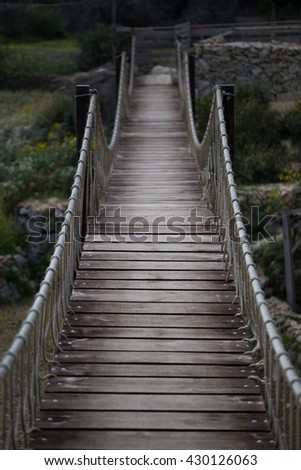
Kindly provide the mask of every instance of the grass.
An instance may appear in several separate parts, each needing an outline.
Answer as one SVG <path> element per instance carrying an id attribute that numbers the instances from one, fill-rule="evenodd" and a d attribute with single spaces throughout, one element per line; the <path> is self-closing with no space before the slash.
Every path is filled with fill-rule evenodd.
<path id="1" fill-rule="evenodd" d="M 49 47 L 41 47 L 38 43 L 32 46 L 14 45 L 7 46 L 8 52 L 11 52 L 11 56 L 17 59 L 18 66 L 22 67 L 26 63 L 26 73 L 49 75 L 54 76 L 71 74 L 77 72 L 78 68 L 78 57 L 79 53 L 77 49 L 73 49 Z"/>
<path id="2" fill-rule="evenodd" d="M 10 136 L 13 135 L 14 139 L 23 136 L 24 138 L 24 130 L 27 131 L 26 136 L 27 139 L 35 138 L 35 133 L 37 129 L 48 128 L 55 122 L 64 122 L 70 132 L 74 132 L 74 127 L 72 113 L 72 97 L 67 93 L 59 91 L 54 92 L 38 90 L 0 90 L 0 140 L 6 139 L 7 143 L 10 144 Z M 15 141 L 11 143 L 15 146 L 19 143 Z"/>
<path id="3" fill-rule="evenodd" d="M 27 313 L 33 302 L 33 297 L 27 297 L 16 303 L 4 305 L 0 307 L 0 359 L 2 359 L 3 355 L 8 349 L 11 345 L 14 338 L 27 315 Z"/>
<path id="4" fill-rule="evenodd" d="M 37 90 L 29 91 L 19 90 L 21 91 L 0 90 L 0 132 L 2 128 L 30 127 L 35 125 L 46 106 L 52 99 L 53 93 Z"/>
<path id="5" fill-rule="evenodd" d="M 70 38 L 65 39 L 47 40 L 38 41 L 37 40 L 2 43 L 0 52 L 3 52 L 2 66 L 5 78 L 4 87 L 17 89 L 28 83 L 30 76 L 42 76 L 51 77 L 59 75 L 75 74 L 78 70 L 78 66 L 80 47 L 76 39 Z"/>
<path id="6" fill-rule="evenodd" d="M 25 48 L 23 49 L 35 47 L 41 48 L 52 49 L 68 50 L 73 51 L 79 51 L 79 45 L 77 40 L 71 37 L 67 38 L 60 39 L 44 40 L 31 40 L 19 42 L 13 41 L 12 40 L 9 44 L 16 47 Z"/>

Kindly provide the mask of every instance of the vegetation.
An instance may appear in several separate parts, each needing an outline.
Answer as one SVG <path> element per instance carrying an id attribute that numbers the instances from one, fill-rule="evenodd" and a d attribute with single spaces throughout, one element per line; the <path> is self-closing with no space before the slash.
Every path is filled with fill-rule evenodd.
<path id="1" fill-rule="evenodd" d="M 67 40 L 56 41 L 52 44 L 46 41 L 32 43 L 26 41 L 10 43 L 6 42 L 0 38 L 0 66 L 1 70 L 0 81 L 0 89 L 11 89 L 15 90 L 24 89 L 49 89 L 49 85 L 52 79 L 57 75 L 61 75 L 73 73 L 78 70 L 78 65 L 79 47 L 75 41 Z"/>
<path id="2" fill-rule="evenodd" d="M 301 101 L 296 103 L 290 109 L 279 111 L 272 108 L 267 98 L 264 87 L 257 83 L 237 87 L 235 99 L 235 181 L 240 184 L 287 182 L 299 181 L 301 176 L 301 166 L 299 156 L 301 149 L 301 131 L 300 127 L 301 117 Z M 204 132 L 210 109 L 211 97 L 197 102 L 197 113 L 198 131 L 201 136 Z"/>
<path id="3" fill-rule="evenodd" d="M 88 70 L 106 62 L 110 61 L 112 58 L 112 35 L 111 28 L 101 23 L 97 23 L 94 28 L 82 35 L 80 39 L 81 51 L 79 57 L 79 65 L 82 70 Z"/>
<path id="4" fill-rule="evenodd" d="M 0 93 L 0 125 L 2 122 L 2 130 L 0 134 L 0 180 L 4 189 L 4 197 L 7 209 L 11 212 L 20 200 L 31 197 L 43 197 L 57 191 L 66 197 L 70 189 L 76 164 L 75 145 L 75 138 L 72 132 L 72 105 L 70 96 L 57 92 L 53 93 L 36 91 L 28 94 L 20 91 L 16 93 L 6 91 Z M 6 119 L 4 112 L 11 111 L 10 117 Z M 45 171 L 49 176 L 45 180 Z"/>
<path id="5" fill-rule="evenodd" d="M 20 327 L 24 319 L 24 315 L 30 307 L 33 301 L 33 297 L 29 296 L 28 297 L 24 297 L 21 301 L 11 304 L 1 306 L 0 325 L 0 360 L 5 352 L 10 346 L 13 338 Z"/>
<path id="6" fill-rule="evenodd" d="M 16 242 L 16 238 L 13 224 L 11 216 L 7 214 L 7 213 L 4 201 L 4 193 L 3 184 L 0 184 L 0 231 L 1 235 L 0 246 L 0 256 L 4 254 L 11 253 L 15 252 Z"/>

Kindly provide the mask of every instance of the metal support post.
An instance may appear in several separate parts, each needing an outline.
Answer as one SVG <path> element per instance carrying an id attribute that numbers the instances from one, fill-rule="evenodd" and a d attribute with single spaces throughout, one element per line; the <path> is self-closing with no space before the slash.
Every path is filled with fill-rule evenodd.
<path id="1" fill-rule="evenodd" d="M 76 119 L 76 126 L 77 147 L 77 151 L 80 152 L 81 147 L 85 129 L 86 122 L 90 99 L 90 85 L 76 85 L 76 99 L 75 103 L 76 111 L 75 109 Z"/>
<path id="2" fill-rule="evenodd" d="M 234 165 L 235 157 L 235 119 L 234 112 L 235 92 L 234 85 L 230 85 L 226 84 L 221 86 L 222 91 L 223 95 L 223 103 L 224 113 L 226 124 L 226 128 L 228 137 L 228 141 L 230 149 L 230 153 L 232 162 Z"/>
<path id="3" fill-rule="evenodd" d="M 288 303 L 293 310 L 296 308 L 295 283 L 294 270 L 292 251 L 292 242 L 290 214 L 288 209 L 283 209 L 281 212 L 283 232 L 284 247 L 285 269 L 286 295 Z"/>
<path id="4" fill-rule="evenodd" d="M 196 100 L 195 97 L 195 55 L 189 52 L 188 57 L 189 74 L 189 78 L 190 84 L 189 82 L 190 87 L 190 91 L 192 107 L 193 117 L 195 119 Z"/>

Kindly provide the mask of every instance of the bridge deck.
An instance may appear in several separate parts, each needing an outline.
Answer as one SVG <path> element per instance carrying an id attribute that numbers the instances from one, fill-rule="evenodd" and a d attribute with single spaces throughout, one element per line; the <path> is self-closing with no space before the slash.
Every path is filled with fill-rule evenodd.
<path id="1" fill-rule="evenodd" d="M 212 214 L 201 196 L 196 163 L 189 153 L 185 127 L 180 117 L 180 106 L 174 86 L 138 86 L 134 93 L 130 117 L 125 124 L 118 157 L 112 177 L 106 204 L 101 210 L 101 218 L 89 227 L 71 300 L 71 311 L 61 341 L 61 347 L 52 370 L 55 376 L 49 379 L 37 425 L 41 429 L 32 434 L 31 447 L 37 449 L 269 449 L 274 447 L 263 400 L 257 383 L 248 377 L 255 373 L 245 331 L 238 328 L 244 324 L 238 315 L 240 306 L 233 302 L 235 293 L 232 280 L 226 281 L 223 259 Z"/>

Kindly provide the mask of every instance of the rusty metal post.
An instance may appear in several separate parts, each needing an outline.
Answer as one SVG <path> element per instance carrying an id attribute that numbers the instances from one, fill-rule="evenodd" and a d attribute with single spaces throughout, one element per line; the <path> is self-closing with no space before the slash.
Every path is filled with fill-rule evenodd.
<path id="1" fill-rule="evenodd" d="M 76 85 L 76 95 L 75 106 L 76 124 L 77 150 L 79 154 L 81 148 L 83 139 L 86 122 L 90 99 L 90 85 Z"/>
<path id="2" fill-rule="evenodd" d="M 189 76 L 189 80 L 191 100 L 192 106 L 193 118 L 195 119 L 196 102 L 195 101 L 195 55 L 189 52 L 188 56 Z"/>
<path id="3" fill-rule="evenodd" d="M 283 209 L 281 212 L 283 235 L 284 247 L 285 269 L 286 294 L 287 302 L 294 311 L 296 307 L 295 278 L 294 273 L 293 257 L 292 250 L 293 252 L 291 228 L 290 211 L 287 209 Z"/>
<path id="4" fill-rule="evenodd" d="M 235 121 L 234 112 L 235 92 L 234 85 L 230 85 L 226 84 L 227 85 L 221 85 L 221 89 L 223 94 L 223 103 L 224 113 L 226 124 L 226 128 L 228 137 L 228 141 L 230 149 L 230 153 L 232 162 L 234 165 L 235 157 Z"/>
<path id="5" fill-rule="evenodd" d="M 122 54 L 118 53 L 115 56 L 115 82 L 116 92 L 115 90 L 116 101 L 115 99 L 116 105 L 118 100 L 118 95 L 120 79 L 121 66 L 122 58 Z"/>
<path id="6" fill-rule="evenodd" d="M 76 127 L 77 149 L 78 155 L 79 155 L 82 145 L 85 129 L 90 100 L 90 85 L 76 85 Z M 82 212 L 80 220 L 78 223 L 80 224 L 79 231 L 79 235 L 83 241 L 86 234 L 87 228 L 87 218 L 88 214 L 87 207 L 87 202 L 89 198 L 87 194 L 87 186 L 88 176 L 86 168 L 85 179 L 85 188 L 83 196 Z"/>

